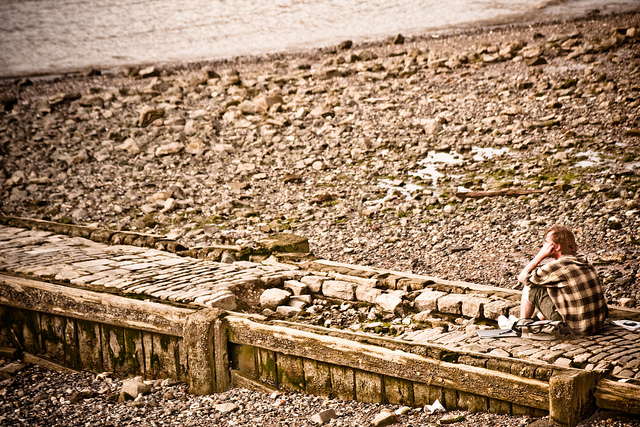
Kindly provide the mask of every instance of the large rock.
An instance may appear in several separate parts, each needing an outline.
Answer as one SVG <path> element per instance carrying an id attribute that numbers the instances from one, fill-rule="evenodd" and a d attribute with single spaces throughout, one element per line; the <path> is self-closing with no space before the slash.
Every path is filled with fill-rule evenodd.
<path id="1" fill-rule="evenodd" d="M 178 142 L 173 142 L 168 144 L 158 147 L 155 152 L 156 157 L 159 157 L 172 154 L 176 154 L 183 150 L 186 147 L 182 143 Z"/>
<path id="2" fill-rule="evenodd" d="M 323 283 L 322 288 L 322 292 L 324 296 L 332 298 L 336 298 L 350 301 L 355 299 L 355 289 L 356 285 L 352 283 L 343 281 L 328 280 Z"/>
<path id="3" fill-rule="evenodd" d="M 121 392 L 135 398 L 139 395 L 147 394 L 151 391 L 151 387 L 143 382 L 142 377 L 139 376 L 132 379 L 126 380 L 123 382 Z"/>
<path id="4" fill-rule="evenodd" d="M 258 244 L 270 252 L 298 252 L 309 253 L 309 244 L 307 238 L 290 233 L 278 233 L 259 241 Z"/>
<path id="5" fill-rule="evenodd" d="M 403 301 L 401 296 L 394 293 L 383 293 L 378 296 L 375 301 L 376 306 L 386 313 L 391 313 L 397 316 L 401 316 L 403 313 Z"/>
<path id="6" fill-rule="evenodd" d="M 300 279 L 300 282 L 307 285 L 309 290 L 313 293 L 317 293 L 321 292 L 322 284 L 329 278 L 320 276 L 305 276 Z"/>
<path id="7" fill-rule="evenodd" d="M 265 308 L 274 309 L 280 305 L 283 305 L 287 303 L 291 295 L 290 292 L 282 289 L 272 288 L 264 291 L 260 297 L 260 303 L 261 307 Z"/>
<path id="8" fill-rule="evenodd" d="M 419 296 L 415 298 L 414 303 L 416 308 L 420 311 L 430 310 L 431 311 L 437 311 L 437 303 L 439 298 L 444 297 L 448 293 L 438 291 L 428 290 L 424 290 Z"/>
<path id="9" fill-rule="evenodd" d="M 371 303 L 375 303 L 377 298 L 382 294 L 382 289 L 373 288 L 367 285 L 360 285 L 356 287 L 356 300 Z"/>
<path id="10" fill-rule="evenodd" d="M 310 418 L 311 421 L 317 424 L 321 425 L 331 420 L 332 419 L 337 418 L 337 415 L 334 409 L 330 408 L 320 412 L 314 415 Z"/>
<path id="11" fill-rule="evenodd" d="M 371 423 L 372 427 L 385 427 L 399 422 L 397 417 L 395 413 L 383 410 L 375 416 Z"/>

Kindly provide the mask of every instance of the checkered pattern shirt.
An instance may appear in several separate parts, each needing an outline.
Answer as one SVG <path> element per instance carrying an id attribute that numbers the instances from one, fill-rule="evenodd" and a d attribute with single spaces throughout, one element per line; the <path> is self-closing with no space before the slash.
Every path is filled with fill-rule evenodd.
<path id="1" fill-rule="evenodd" d="M 541 286 L 546 287 L 551 299 L 561 316 L 575 334 L 586 335 L 596 333 L 603 323 L 608 314 L 608 310 L 600 279 L 594 267 L 582 256 L 567 255 L 548 263 L 536 269 L 529 275 L 528 282 L 533 286 Z"/>

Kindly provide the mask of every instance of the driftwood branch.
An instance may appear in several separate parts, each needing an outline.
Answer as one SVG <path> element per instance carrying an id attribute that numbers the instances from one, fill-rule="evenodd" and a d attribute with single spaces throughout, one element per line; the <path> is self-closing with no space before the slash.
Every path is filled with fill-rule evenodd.
<path id="1" fill-rule="evenodd" d="M 491 190 L 483 191 L 479 191 L 459 192 L 455 195 L 462 198 L 477 198 L 497 196 L 515 196 L 535 194 L 539 194 L 544 193 L 544 190 L 532 189 L 526 189 L 511 188 L 507 189 Z"/>

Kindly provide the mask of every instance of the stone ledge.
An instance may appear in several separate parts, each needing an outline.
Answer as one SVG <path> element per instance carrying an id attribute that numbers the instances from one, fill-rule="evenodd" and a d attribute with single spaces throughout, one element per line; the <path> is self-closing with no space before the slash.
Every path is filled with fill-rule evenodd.
<path id="1" fill-rule="evenodd" d="M 204 247 L 188 248 L 174 240 L 162 236 L 128 231 L 120 231 L 104 229 L 75 224 L 68 224 L 29 218 L 15 217 L 0 215 L 0 224 L 27 229 L 36 229 L 76 237 L 82 237 L 96 242 L 114 245 L 127 245 L 150 248 L 175 253 L 181 256 L 186 256 L 198 259 L 205 259 L 219 262 L 225 252 L 232 254 L 237 260 L 249 260 L 256 257 L 265 258 L 273 254 L 282 254 L 282 258 L 296 261 L 307 260 L 312 256 L 309 252 L 309 246 L 306 238 L 289 233 L 278 233 L 255 243 L 257 247 L 229 245 L 215 245 Z M 293 253 L 288 258 L 286 253 Z"/>

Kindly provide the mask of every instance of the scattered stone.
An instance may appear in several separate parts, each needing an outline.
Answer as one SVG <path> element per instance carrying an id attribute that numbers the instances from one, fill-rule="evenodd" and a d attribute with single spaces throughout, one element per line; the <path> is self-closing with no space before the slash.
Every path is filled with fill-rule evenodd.
<path id="1" fill-rule="evenodd" d="M 282 289 L 272 288 L 273 289 L 268 289 L 263 292 L 260 297 L 260 306 L 264 308 L 274 309 L 279 306 L 286 304 L 291 296 L 290 292 Z"/>
<path id="2" fill-rule="evenodd" d="M 382 411 L 375 416 L 371 423 L 372 427 L 385 427 L 394 424 L 398 423 L 399 421 L 395 413 L 386 411 Z"/>
<path id="3" fill-rule="evenodd" d="M 223 414 L 225 414 L 239 410 L 239 406 L 237 404 L 233 403 L 223 403 L 215 405 L 215 410 Z"/>
<path id="4" fill-rule="evenodd" d="M 133 377 L 135 378 L 124 381 L 122 385 L 121 392 L 135 399 L 138 395 L 143 395 L 149 393 L 151 389 L 150 386 L 143 381 L 142 377 Z"/>
<path id="5" fill-rule="evenodd" d="M 319 425 L 323 425 L 324 424 L 332 419 L 337 418 L 337 415 L 334 409 L 330 408 L 320 412 L 314 415 L 310 418 L 310 421 Z"/>

